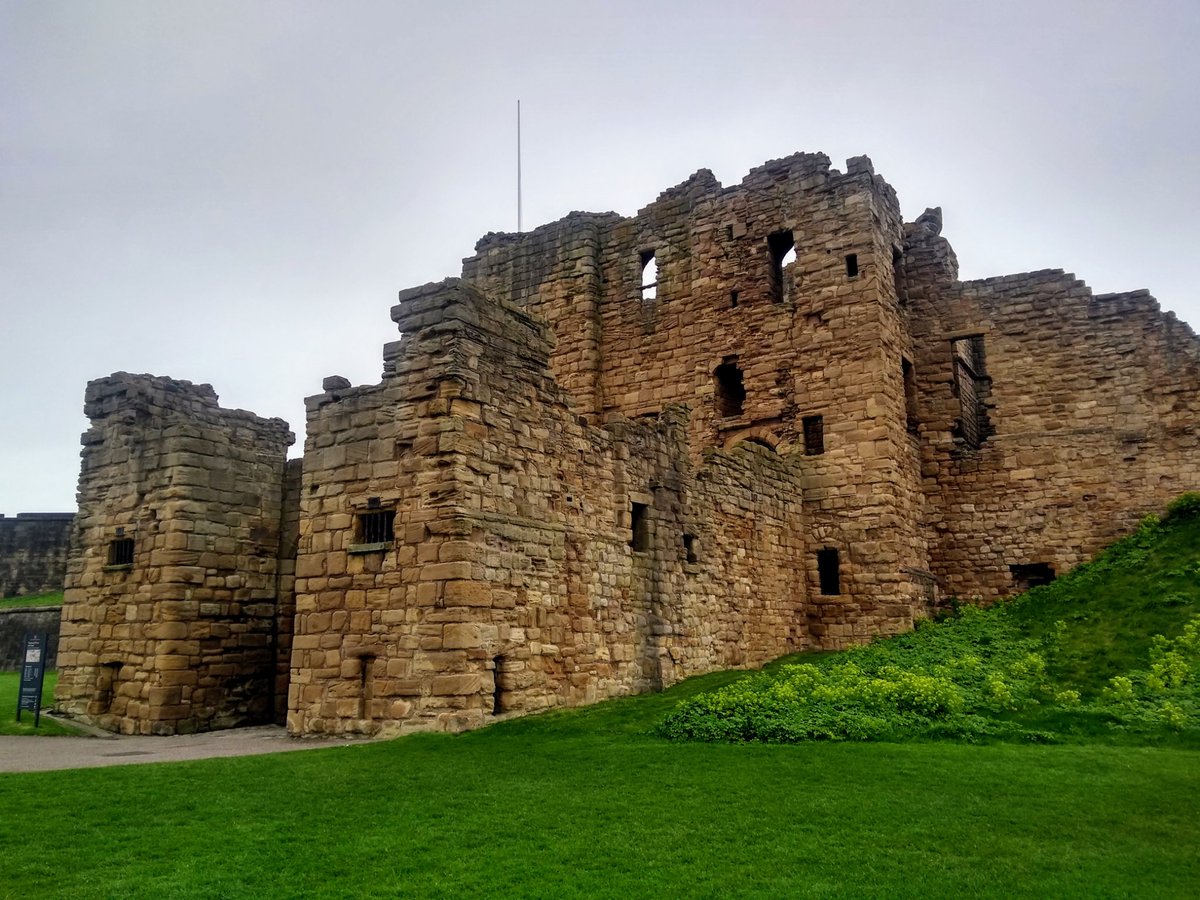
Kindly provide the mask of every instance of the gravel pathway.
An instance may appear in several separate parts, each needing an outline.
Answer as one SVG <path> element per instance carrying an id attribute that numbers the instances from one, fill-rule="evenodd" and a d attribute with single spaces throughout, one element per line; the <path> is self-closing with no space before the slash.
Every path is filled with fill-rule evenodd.
<path id="1" fill-rule="evenodd" d="M 199 734 L 161 737 L 147 736 L 56 736 L 52 737 L 0 736 L 0 772 L 29 772 L 241 756 L 306 750 L 364 742 L 336 738 L 320 739 L 291 739 L 283 727 L 270 725 L 233 729 Z"/>

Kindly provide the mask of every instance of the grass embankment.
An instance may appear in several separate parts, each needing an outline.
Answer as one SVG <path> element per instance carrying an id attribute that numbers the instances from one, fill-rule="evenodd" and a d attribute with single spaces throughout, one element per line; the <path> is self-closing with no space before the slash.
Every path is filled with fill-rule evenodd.
<path id="1" fill-rule="evenodd" d="M 69 735 L 78 734 L 76 730 L 65 727 L 43 716 L 38 727 L 34 726 L 34 713 L 22 710 L 20 723 L 16 719 L 16 710 L 20 679 L 20 672 L 0 672 L 0 735 Z M 43 685 L 42 704 L 45 708 L 53 705 L 53 694 L 58 675 L 56 671 L 47 671 Z"/>
<path id="2" fill-rule="evenodd" d="M 741 673 L 719 673 L 687 681 L 668 692 L 520 719 L 462 736 L 420 735 L 392 742 L 266 757 L 0 776 L 0 819 L 20 826 L 0 830 L 0 897 L 137 898 L 455 896 L 590 897 L 695 896 L 996 897 L 1195 896 L 1200 882 L 1200 753 L 1193 749 L 1089 743 L 1085 735 L 1054 747 L 998 742 L 809 742 L 796 744 L 672 742 L 655 735 L 655 726 L 682 701 L 747 678 Z M 1110 673 L 1092 674 L 1085 664 L 1105 614 L 1073 608 L 1056 587 L 1040 609 L 1028 608 L 1004 622 L 1004 636 L 1035 642 L 1056 634 L 1065 650 L 1044 664 L 1047 677 L 1079 684 L 1080 706 L 1101 693 Z M 1188 604 L 1155 602 L 1152 592 L 1185 580 L 1157 542 L 1136 563 L 1154 587 L 1129 589 L 1182 625 Z M 1149 667 L 1151 642 L 1138 637 L 1142 649 L 1114 662 L 1114 673 Z M 1093 592 L 1120 604 L 1100 566 Z M 1193 532 L 1176 534 L 1190 560 L 1199 545 Z M 1001 633 L 984 628 L 974 643 L 986 649 Z M 925 633 L 877 646 L 909 647 Z M 990 655 L 997 660 L 1027 653 L 1010 647 Z"/>
<path id="3" fill-rule="evenodd" d="M 1163 520 L 1145 519 L 1138 531 L 1054 583 L 983 611 L 971 606 L 941 623 L 926 623 L 912 633 L 841 653 L 806 659 L 795 656 L 766 672 L 688 700 L 659 724 L 662 735 L 680 739 L 786 742 L 813 740 L 1010 739 L 1039 742 L 1074 740 L 1174 743 L 1200 748 L 1200 495 L 1186 495 L 1172 504 Z"/>
<path id="4" fill-rule="evenodd" d="M 61 606 L 63 602 L 63 591 L 31 595 L 25 595 L 0 599 L 0 609 L 58 605 Z"/>

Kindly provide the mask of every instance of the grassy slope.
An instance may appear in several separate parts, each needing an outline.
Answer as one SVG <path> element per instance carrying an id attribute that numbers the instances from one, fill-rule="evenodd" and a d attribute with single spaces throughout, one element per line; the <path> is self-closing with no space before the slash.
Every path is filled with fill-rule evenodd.
<path id="1" fill-rule="evenodd" d="M 1175 662 L 1193 673 L 1169 688 L 1153 687 L 1146 673 L 1156 635 L 1178 638 L 1187 622 L 1200 616 L 1200 495 L 1184 495 L 1161 522 L 1151 519 L 1098 557 L 1050 585 L 985 611 L 969 608 L 961 616 L 845 653 L 787 657 L 767 667 L 771 674 L 745 680 L 684 705 L 663 722 L 663 734 L 682 739 L 785 742 L 815 739 L 899 740 L 956 738 L 975 741 L 993 739 L 1103 741 L 1200 747 L 1200 657 L 1180 644 Z M 1136 701 L 1118 701 L 1103 691 L 1115 674 L 1132 675 Z"/>
<path id="2" fill-rule="evenodd" d="M 1040 637 L 1049 633 L 1057 620 L 1066 624 L 1061 650 L 1050 659 L 1050 674 L 1090 695 L 1103 688 L 1114 675 L 1147 666 L 1153 635 L 1177 636 L 1188 619 L 1200 614 L 1200 513 L 1166 518 L 1159 527 L 1144 529 L 1113 546 L 1093 562 L 1079 568 L 1050 585 L 1031 591 L 1012 606 L 1014 617 L 1030 635 Z"/>
<path id="3" fill-rule="evenodd" d="M 32 595 L 26 595 L 0 599 L 0 609 L 25 607 L 59 605 L 63 604 L 63 591 Z"/>

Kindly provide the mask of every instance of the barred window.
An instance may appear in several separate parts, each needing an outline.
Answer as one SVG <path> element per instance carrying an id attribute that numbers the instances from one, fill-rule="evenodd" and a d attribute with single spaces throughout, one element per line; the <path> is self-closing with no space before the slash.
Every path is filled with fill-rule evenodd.
<path id="1" fill-rule="evenodd" d="M 108 546 L 108 566 L 132 566 L 134 557 L 134 540 L 130 538 L 118 538 L 111 541 Z"/>
<path id="2" fill-rule="evenodd" d="M 359 514 L 358 518 L 359 544 L 377 544 L 390 543 L 394 541 L 394 526 L 395 510 L 379 510 Z"/>

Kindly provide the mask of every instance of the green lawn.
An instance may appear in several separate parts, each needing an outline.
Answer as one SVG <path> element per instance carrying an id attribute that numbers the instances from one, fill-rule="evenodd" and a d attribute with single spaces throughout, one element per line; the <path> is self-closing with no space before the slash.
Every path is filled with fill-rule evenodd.
<path id="1" fill-rule="evenodd" d="M 63 591 L 39 594 L 18 596 L 0 599 L 0 609 L 40 606 L 61 605 L 63 601 Z"/>
<path id="2" fill-rule="evenodd" d="M 1102 698 L 1111 674 L 1131 671 L 1148 707 L 1167 696 L 1193 719 L 1197 685 L 1186 672 L 1181 686 L 1154 686 L 1144 671 L 1167 646 L 1153 634 L 1185 641 L 1188 621 L 1200 611 L 1200 497 L 1078 571 L 992 614 L 975 613 L 857 652 L 856 660 L 887 653 L 889 667 L 911 672 L 970 651 L 1014 688 L 1045 679 L 1029 668 L 1025 643 L 1055 636 L 1043 661 L 1051 681 L 1078 689 L 1084 705 L 1063 707 L 1055 694 L 1010 714 L 1043 718 L 1057 745 L 999 742 L 981 731 L 981 745 L 932 740 L 915 732 L 895 731 L 897 742 L 813 741 L 792 744 L 669 742 L 655 731 L 678 703 L 743 679 L 743 673 L 719 673 L 690 680 L 666 692 L 516 720 L 462 736 L 419 735 L 391 742 L 251 758 L 0 776 L 0 898 L 523 897 L 1181 897 L 1200 897 L 1200 754 L 1192 728 L 1090 728 L 1068 720 L 1088 713 L 1087 698 Z M 835 655 L 822 655 L 820 666 L 837 665 Z"/>
<path id="3" fill-rule="evenodd" d="M 77 734 L 76 730 L 67 728 L 45 717 L 41 718 L 40 725 L 35 729 L 34 722 L 34 714 L 28 711 L 22 711 L 20 723 L 16 722 L 16 709 L 20 678 L 20 672 L 0 672 L 0 735 L 54 735 Z M 43 708 L 53 706 L 53 694 L 58 676 L 57 671 L 47 671 L 43 687 Z"/>
<path id="4" fill-rule="evenodd" d="M 788 746 L 670 743 L 648 732 L 677 699 L 734 677 L 720 674 L 690 681 L 662 695 L 615 701 L 583 710 L 526 718 L 462 736 L 420 735 L 387 743 L 264 757 L 0 776 L 0 819 L 21 826 L 0 828 L 0 897 L 147 898 L 455 896 L 522 897 L 760 896 L 993 897 L 1194 896 L 1200 883 L 1200 753 L 1190 750 L 1100 746 L 814 743 Z"/>

